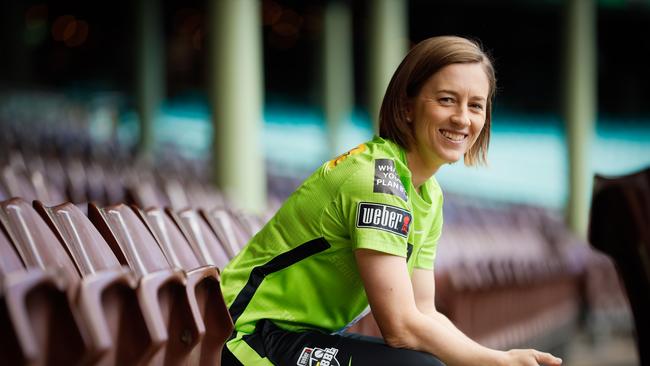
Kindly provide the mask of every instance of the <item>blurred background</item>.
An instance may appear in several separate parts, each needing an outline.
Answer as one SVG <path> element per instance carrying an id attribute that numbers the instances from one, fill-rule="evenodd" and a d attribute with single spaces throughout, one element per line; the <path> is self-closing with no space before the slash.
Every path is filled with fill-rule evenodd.
<path id="1" fill-rule="evenodd" d="M 218 197 L 247 212 L 269 215 L 318 165 L 373 137 L 380 100 L 393 70 L 411 46 L 430 36 L 453 34 L 478 40 L 494 58 L 498 83 L 488 167 L 468 168 L 459 163 L 443 168 L 436 176 L 448 197 L 445 209 L 447 228 L 441 243 L 440 266 L 451 274 L 449 295 L 467 292 L 466 299 L 494 286 L 508 282 L 488 263 L 486 273 L 471 274 L 470 264 L 487 262 L 516 263 L 507 269 L 515 278 L 520 273 L 553 273 L 555 264 L 517 266 L 518 260 L 527 263 L 562 251 L 562 269 L 574 282 L 565 295 L 547 283 L 529 302 L 541 303 L 540 296 L 558 296 L 558 303 L 571 296 L 571 308 L 563 312 L 572 326 L 560 345 L 569 365 L 639 365 L 630 310 L 611 260 L 588 250 L 587 235 L 593 175 L 622 176 L 650 167 L 650 68 L 646 66 L 650 50 L 650 40 L 645 33 L 650 16 L 650 2 L 642 0 L 512 0 L 439 2 L 420 0 L 344 0 L 118 1 L 3 1 L 0 16 L 0 124 L 4 196 L 41 197 L 32 157 L 41 159 L 47 198 L 75 202 L 98 201 L 106 204 L 131 200 L 143 206 L 150 204 L 184 206 L 193 199 L 175 197 L 161 180 L 173 171 L 181 188 L 190 180 L 199 181 Z M 507 336 L 476 330 L 484 342 L 494 346 L 530 345 L 526 334 L 549 336 L 553 315 L 540 307 L 541 323 L 501 332 Z M 531 249 L 519 256 L 507 244 L 486 258 L 483 249 L 467 244 L 466 252 L 444 248 L 444 243 L 471 242 L 484 247 L 488 241 L 500 248 L 498 241 Z M 113 178 L 134 191 L 92 191 Z M 163 188 L 151 198 L 140 190 L 150 181 Z M 14 179 L 23 172 L 34 188 L 27 190 Z M 458 317 L 468 333 L 477 323 Z M 543 250 L 537 241 L 552 242 L 553 251 Z M 511 304 L 523 294 L 506 292 Z M 496 226 L 513 235 L 498 238 Z M 570 242 L 572 249 L 565 251 L 560 243 Z M 60 164 L 59 173 L 52 173 L 52 164 Z M 465 279 L 453 278 L 462 271 Z"/>

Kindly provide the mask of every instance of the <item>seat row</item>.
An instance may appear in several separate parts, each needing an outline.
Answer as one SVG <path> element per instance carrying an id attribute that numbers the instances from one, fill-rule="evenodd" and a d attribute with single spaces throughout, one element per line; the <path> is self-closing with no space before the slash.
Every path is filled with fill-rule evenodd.
<path id="1" fill-rule="evenodd" d="M 103 159 L 92 160 L 78 156 L 55 156 L 23 153 L 17 150 L 11 150 L 5 154 L 4 161 L 0 161 L 0 197 L 23 197 L 27 199 L 37 199 L 47 204 L 57 204 L 67 201 L 75 203 L 88 202 L 96 202 L 105 205 L 127 202 L 135 203 L 141 207 L 156 206 L 180 209 L 187 207 L 201 207 L 208 209 L 225 205 L 220 193 L 204 180 L 196 178 L 192 175 L 186 175 L 181 171 L 163 171 L 149 164 L 142 162 L 133 165 L 120 163 Z"/>
<path id="2" fill-rule="evenodd" d="M 69 203 L 48 207 L 38 201 L 31 203 L 19 197 L 0 202 L 0 338 L 0 359 L 12 365 L 85 364 L 118 365 L 134 364 L 161 365 L 214 365 L 220 363 L 220 350 L 232 330 L 233 326 L 220 291 L 219 271 L 238 251 L 250 234 L 227 211 L 165 210 L 158 208 L 143 209 L 122 204 L 102 207 L 89 203 L 87 215 L 79 207 Z"/>

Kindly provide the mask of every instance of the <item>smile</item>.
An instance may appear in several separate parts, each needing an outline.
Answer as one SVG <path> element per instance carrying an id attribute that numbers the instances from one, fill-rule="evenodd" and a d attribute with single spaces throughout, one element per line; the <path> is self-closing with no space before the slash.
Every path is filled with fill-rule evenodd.
<path id="1" fill-rule="evenodd" d="M 449 140 L 453 141 L 458 142 L 462 141 L 466 139 L 468 135 L 460 133 L 453 132 L 445 130 L 440 130 L 441 134 L 446 138 Z"/>

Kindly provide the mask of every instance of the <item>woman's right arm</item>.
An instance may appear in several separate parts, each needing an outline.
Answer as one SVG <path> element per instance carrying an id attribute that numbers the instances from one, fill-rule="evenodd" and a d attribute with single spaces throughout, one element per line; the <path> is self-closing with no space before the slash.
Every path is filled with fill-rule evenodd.
<path id="1" fill-rule="evenodd" d="M 515 350 L 507 352 L 497 351 L 481 346 L 459 332 L 452 331 L 446 324 L 420 311 L 416 306 L 413 289 L 404 258 L 367 249 L 357 249 L 355 254 L 360 274 L 364 284 L 369 303 L 386 343 L 392 347 L 413 349 L 433 354 L 449 366 L 460 365 L 528 365 L 535 366 L 539 364 L 559 366 L 562 362 L 549 354 L 531 350 Z"/>

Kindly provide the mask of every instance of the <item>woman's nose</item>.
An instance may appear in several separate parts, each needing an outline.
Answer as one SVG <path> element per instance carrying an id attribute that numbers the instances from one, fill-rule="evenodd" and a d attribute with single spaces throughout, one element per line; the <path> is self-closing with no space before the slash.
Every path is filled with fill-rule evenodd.
<path id="1" fill-rule="evenodd" d="M 459 106 L 451 117 L 452 124 L 453 123 L 458 124 L 464 126 L 469 126 L 471 123 L 469 116 L 468 110 L 466 107 L 460 106 Z"/>

